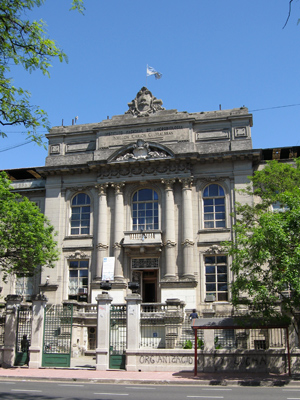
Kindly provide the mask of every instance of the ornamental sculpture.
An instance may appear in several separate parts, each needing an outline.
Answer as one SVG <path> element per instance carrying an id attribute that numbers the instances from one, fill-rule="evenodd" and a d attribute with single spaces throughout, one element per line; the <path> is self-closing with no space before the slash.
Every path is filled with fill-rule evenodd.
<path id="1" fill-rule="evenodd" d="M 128 152 L 125 154 L 117 158 L 116 161 L 125 161 L 130 159 L 135 160 L 139 160 L 155 158 L 166 158 L 169 156 L 166 152 L 160 151 L 158 151 L 143 140 L 139 139 L 136 144 L 135 143 L 132 147 L 132 152 Z"/>
<path id="2" fill-rule="evenodd" d="M 129 109 L 125 114 L 131 114 L 138 117 L 146 117 L 154 113 L 159 110 L 165 110 L 162 106 L 163 102 L 152 95 L 152 94 L 146 87 L 142 87 L 142 89 L 137 93 L 136 97 L 132 102 L 128 103 Z"/>

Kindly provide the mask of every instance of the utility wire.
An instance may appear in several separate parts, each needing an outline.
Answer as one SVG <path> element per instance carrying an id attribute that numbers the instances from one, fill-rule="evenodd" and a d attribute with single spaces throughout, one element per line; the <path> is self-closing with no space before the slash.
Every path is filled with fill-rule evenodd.
<path id="1" fill-rule="evenodd" d="M 300 106 L 300 103 L 296 104 L 288 105 L 277 106 L 265 108 L 257 109 L 249 110 L 249 112 L 253 112 L 262 111 L 274 109 L 285 108 L 291 107 Z"/>
<path id="2" fill-rule="evenodd" d="M 0 153 L 3 152 L 14 149 L 18 147 L 20 147 L 30 143 L 33 143 L 29 141 L 22 143 L 17 145 L 11 146 L 0 150 Z"/>

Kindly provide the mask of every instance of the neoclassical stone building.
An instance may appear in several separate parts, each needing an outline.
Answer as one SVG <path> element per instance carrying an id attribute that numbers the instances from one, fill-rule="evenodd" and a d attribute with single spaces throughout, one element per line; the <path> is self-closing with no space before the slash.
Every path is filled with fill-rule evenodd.
<path id="1" fill-rule="evenodd" d="M 251 138 L 252 116 L 245 107 L 209 112 L 190 113 L 164 109 L 161 102 L 144 86 L 129 105 L 128 111 L 99 123 L 53 127 L 47 136 L 49 143 L 49 153 L 44 167 L 8 171 L 15 189 L 37 203 L 56 229 L 60 258 L 54 269 L 43 269 L 40 275 L 32 278 L 12 278 L 3 288 L 3 294 L 18 293 L 25 295 L 43 292 L 51 303 L 58 304 L 65 300 L 92 303 L 101 292 L 100 281 L 109 279 L 112 286 L 110 293 L 114 303 L 123 303 L 126 295 L 132 291 L 128 287 L 128 282 L 137 282 L 143 303 L 163 303 L 168 299 L 177 298 L 183 301 L 188 309 L 196 308 L 200 314 L 214 306 L 215 312 L 227 314 L 231 311 L 229 285 L 231 279 L 230 260 L 222 250 L 221 242 L 232 239 L 233 211 L 236 202 L 253 201 L 235 192 L 247 184 L 249 175 L 267 159 L 278 158 L 288 159 L 295 155 L 296 148 L 253 150 Z"/>

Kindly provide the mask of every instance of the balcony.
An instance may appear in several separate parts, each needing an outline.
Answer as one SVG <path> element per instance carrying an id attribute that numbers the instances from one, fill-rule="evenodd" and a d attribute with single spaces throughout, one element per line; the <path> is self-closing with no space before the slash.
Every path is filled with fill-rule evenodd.
<path id="1" fill-rule="evenodd" d="M 150 248 L 150 247 L 154 248 L 158 248 L 162 247 L 163 243 L 162 242 L 162 232 L 158 230 L 150 230 L 144 231 L 141 230 L 137 231 L 125 231 L 124 234 L 124 238 L 123 245 L 124 247 L 133 248 Z"/>

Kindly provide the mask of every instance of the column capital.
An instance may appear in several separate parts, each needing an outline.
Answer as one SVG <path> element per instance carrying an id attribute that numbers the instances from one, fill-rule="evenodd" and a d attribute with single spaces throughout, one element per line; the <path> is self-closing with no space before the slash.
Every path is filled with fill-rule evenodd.
<path id="1" fill-rule="evenodd" d="M 172 187 L 173 185 L 176 181 L 176 179 L 161 179 L 161 183 L 164 184 L 165 184 L 165 189 L 168 190 L 172 190 Z"/>
<path id="2" fill-rule="evenodd" d="M 115 194 L 121 193 L 123 188 L 124 188 L 125 184 L 124 182 L 119 182 L 121 183 L 112 183 L 111 185 L 114 189 L 115 187 Z"/>
<path id="3" fill-rule="evenodd" d="M 192 184 L 193 182 L 193 178 L 191 177 L 187 177 L 189 178 L 183 178 L 179 179 L 179 182 L 183 183 L 182 184 L 182 189 L 191 189 Z"/>
<path id="4" fill-rule="evenodd" d="M 98 191 L 98 195 L 105 195 L 106 193 L 106 189 L 107 189 L 109 185 L 106 183 L 104 184 L 99 184 L 95 185 L 95 187 Z"/>

